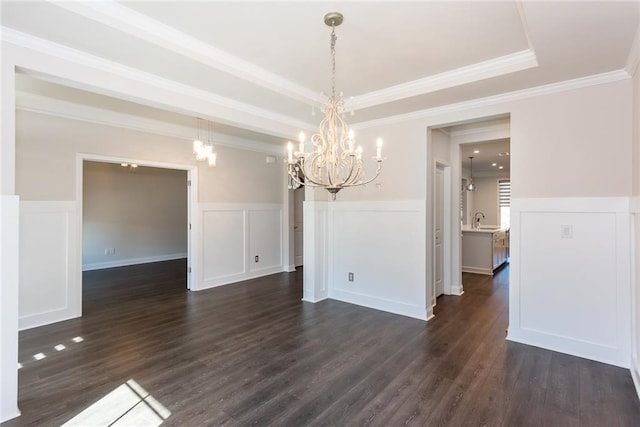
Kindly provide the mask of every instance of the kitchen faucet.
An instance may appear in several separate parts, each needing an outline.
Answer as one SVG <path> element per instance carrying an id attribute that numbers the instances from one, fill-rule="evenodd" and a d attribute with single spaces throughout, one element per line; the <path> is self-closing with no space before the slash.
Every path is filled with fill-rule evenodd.
<path id="1" fill-rule="evenodd" d="M 485 215 L 481 212 L 479 211 L 475 213 L 473 217 L 473 224 L 474 228 L 479 229 L 481 220 L 485 218 Z"/>

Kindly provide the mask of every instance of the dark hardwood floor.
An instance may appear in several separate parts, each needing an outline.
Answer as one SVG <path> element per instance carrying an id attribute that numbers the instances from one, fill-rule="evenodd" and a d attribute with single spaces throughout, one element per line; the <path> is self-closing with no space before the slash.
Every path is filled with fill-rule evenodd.
<path id="1" fill-rule="evenodd" d="M 84 318 L 20 332 L 19 405 L 23 415 L 2 425 L 11 426 L 34 425 L 53 426 L 63 424 L 132 378 L 171 413 L 162 425 L 181 426 L 222 425 L 339 426 L 343 425 L 558 426 L 640 426 L 640 404 L 628 370 L 504 340 L 508 319 L 508 267 L 493 277 L 464 274 L 465 294 L 439 297 L 434 320 L 426 322 L 330 300 L 314 304 L 302 302 L 301 272 L 280 274 L 201 292 L 186 292 L 183 260 L 84 273 Z M 39 361 L 33 358 L 38 352 L 47 356 Z M 58 343 L 67 347 L 58 352 L 54 348 Z"/>

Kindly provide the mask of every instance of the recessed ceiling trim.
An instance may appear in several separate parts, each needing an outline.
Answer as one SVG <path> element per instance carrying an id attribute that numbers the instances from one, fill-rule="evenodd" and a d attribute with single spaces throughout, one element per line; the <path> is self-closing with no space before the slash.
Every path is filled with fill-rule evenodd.
<path id="1" fill-rule="evenodd" d="M 640 28 L 636 32 L 628 55 L 624 69 L 631 77 L 634 75 L 640 63 Z"/>
<path id="2" fill-rule="evenodd" d="M 522 27 L 530 51 L 534 51 L 534 47 L 532 41 L 529 28 L 528 23 L 524 9 L 523 2 L 520 0 L 515 0 L 515 4 L 518 12 Z"/>
<path id="3" fill-rule="evenodd" d="M 449 88 L 504 75 L 538 66 L 537 58 L 531 49 L 522 51 L 492 59 L 431 76 L 397 85 L 362 95 L 353 98 L 352 105 L 357 110 L 391 102 L 414 96 L 433 92 Z"/>
<path id="4" fill-rule="evenodd" d="M 49 0 L 53 4 L 77 14 L 131 35 L 221 71 L 294 99 L 311 105 L 318 96 L 315 92 L 294 83 L 248 61 L 239 58 L 176 29 L 120 4 L 112 0 L 105 0 L 93 2 L 64 2 Z"/>
<path id="5" fill-rule="evenodd" d="M 191 148 L 191 142 L 198 130 L 194 127 L 179 125 L 133 115 L 52 98 L 25 92 L 16 92 L 16 109 L 23 111 L 31 112 L 107 126 L 133 130 L 185 140 L 185 146 Z M 285 151 L 284 139 L 282 146 L 227 135 L 214 131 L 212 142 L 216 145 L 282 156 Z"/>
<path id="6" fill-rule="evenodd" d="M 294 119 L 290 117 L 221 96 L 146 72 L 130 67 L 81 51 L 3 26 L 0 30 L 0 40 L 67 61 L 113 74 L 117 76 L 139 82 L 162 90 L 187 96 L 214 106 L 252 116 L 283 125 L 295 129 L 290 134 L 295 134 L 299 129 L 312 130 L 315 125 Z M 221 114 L 216 120 L 220 120 L 232 125 L 238 125 L 236 121 Z M 63 79 L 58 80 L 54 77 L 43 76 L 41 78 L 53 81 L 62 84 L 70 84 Z M 132 100 L 136 102 L 143 102 L 146 100 L 132 99 L 130 94 L 120 94 L 122 99 Z M 263 132 L 272 133 L 272 129 L 255 129 Z M 243 127 L 249 123 L 242 123 Z M 109 88 L 100 88 L 105 90 Z"/>
<path id="7" fill-rule="evenodd" d="M 111 0 L 96 2 L 63 2 L 48 0 L 55 5 L 92 20 L 111 27 L 249 82 L 299 101 L 312 105 L 317 103 L 317 93 L 245 60 L 239 58 L 145 15 Z M 353 108 L 360 109 L 374 106 L 398 100 L 532 68 L 538 65 L 536 56 L 533 50 L 523 9 L 520 4 L 518 11 L 529 49 L 397 85 L 353 97 L 352 102 Z"/>
<path id="8" fill-rule="evenodd" d="M 550 94 L 629 79 L 630 75 L 623 69 L 594 75 L 525 89 L 477 99 L 432 108 L 373 120 L 354 123 L 351 128 L 358 129 L 363 129 L 399 123 L 402 122 L 469 110 L 475 108 L 479 108 Z"/>

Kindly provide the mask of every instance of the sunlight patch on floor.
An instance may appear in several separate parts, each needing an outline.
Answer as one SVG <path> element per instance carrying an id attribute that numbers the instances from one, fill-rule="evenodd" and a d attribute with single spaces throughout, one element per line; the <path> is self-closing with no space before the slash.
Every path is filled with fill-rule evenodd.
<path id="1" fill-rule="evenodd" d="M 135 381 L 131 379 L 100 399 L 63 425 L 63 426 L 160 426 L 172 413 L 160 403 Z"/>

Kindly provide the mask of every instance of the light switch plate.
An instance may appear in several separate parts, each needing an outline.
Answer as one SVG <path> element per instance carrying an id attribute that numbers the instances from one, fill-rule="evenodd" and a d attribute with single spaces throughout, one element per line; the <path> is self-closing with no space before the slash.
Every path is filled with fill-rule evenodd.
<path id="1" fill-rule="evenodd" d="M 573 237 L 573 229 L 572 225 L 561 225 L 561 230 L 560 235 L 561 233 L 561 238 L 572 239 Z"/>

